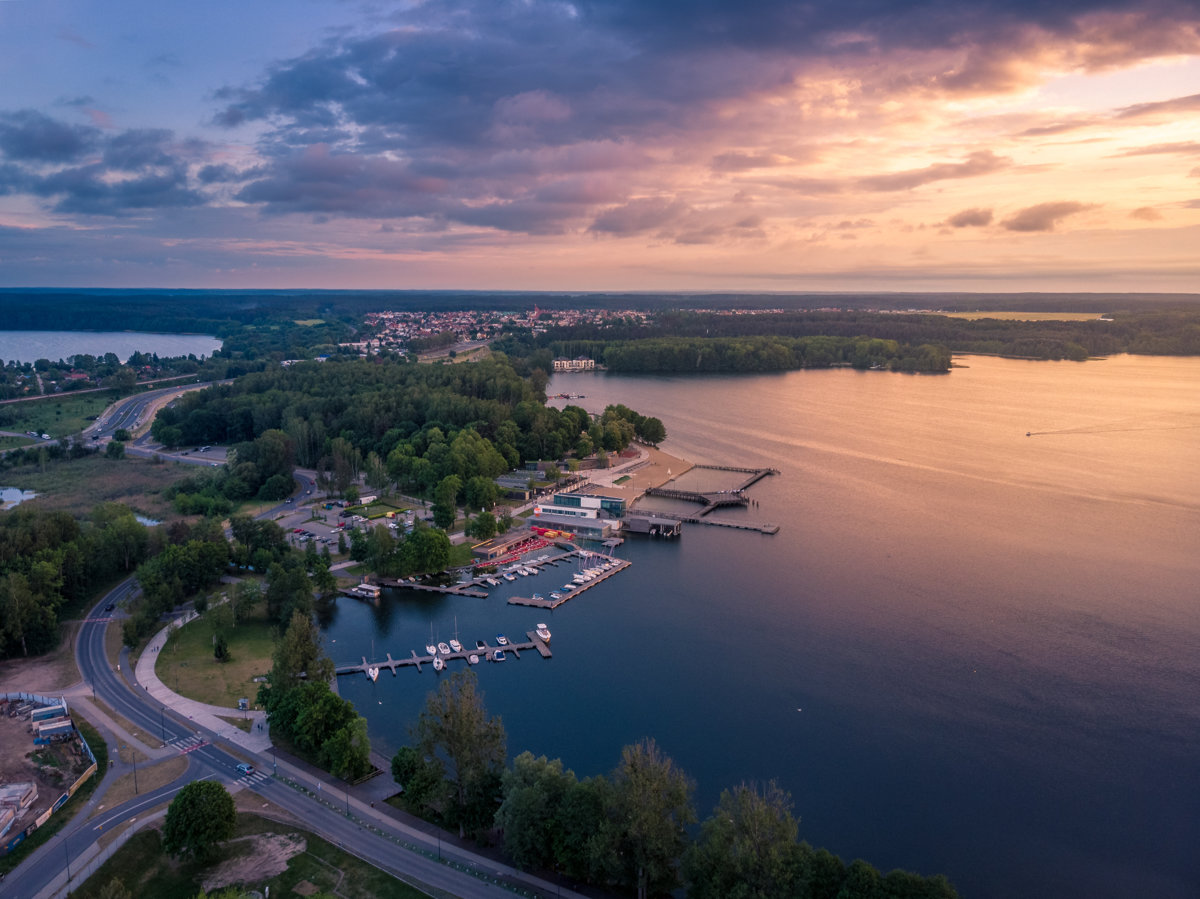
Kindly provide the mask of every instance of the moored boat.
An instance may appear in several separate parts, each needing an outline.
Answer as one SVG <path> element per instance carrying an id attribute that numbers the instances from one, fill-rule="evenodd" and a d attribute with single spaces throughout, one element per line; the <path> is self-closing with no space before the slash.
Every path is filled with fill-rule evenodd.
<path id="1" fill-rule="evenodd" d="M 497 662 L 501 662 L 506 660 L 506 655 L 503 649 L 496 649 L 492 655 L 492 660 Z"/>
<path id="2" fill-rule="evenodd" d="M 546 643 L 549 643 L 551 639 L 551 633 L 545 623 L 537 623 L 535 632 L 539 639 Z"/>
<path id="3" fill-rule="evenodd" d="M 509 642 L 507 637 L 503 634 L 497 634 L 497 643 L 501 646 L 507 646 Z"/>
<path id="4" fill-rule="evenodd" d="M 434 670 L 439 672 L 445 669 L 445 661 L 439 656 L 435 656 L 433 660 L 433 666 Z"/>
<path id="5" fill-rule="evenodd" d="M 438 652 L 442 655 L 448 655 L 451 651 L 448 645 L 444 642 L 439 642 L 437 645 Z"/>

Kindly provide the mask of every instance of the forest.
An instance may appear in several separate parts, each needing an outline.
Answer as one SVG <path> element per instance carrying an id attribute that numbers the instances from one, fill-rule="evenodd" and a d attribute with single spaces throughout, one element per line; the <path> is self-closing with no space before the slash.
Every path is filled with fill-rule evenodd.
<path id="1" fill-rule="evenodd" d="M 641 371 L 693 370 L 695 366 L 668 369 L 642 367 L 654 364 L 653 353 L 665 353 L 681 366 L 702 347 L 709 347 L 707 364 L 716 365 L 718 352 L 730 361 L 724 370 L 779 370 L 788 339 L 827 338 L 851 343 L 818 343 L 819 355 L 807 360 L 794 350 L 796 367 L 812 367 L 833 362 L 848 362 L 864 367 L 864 340 L 890 341 L 891 358 L 877 357 L 886 367 L 907 370 L 902 361 L 913 353 L 930 358 L 927 346 L 937 348 L 937 353 L 981 353 L 1041 359 L 1085 360 L 1090 357 L 1118 353 L 1162 355 L 1200 355 L 1200 311 L 1194 307 L 1110 312 L 1104 319 L 1023 321 L 1006 318 L 967 319 L 938 314 L 816 310 L 732 314 L 678 310 L 662 311 L 646 323 L 626 317 L 602 323 L 549 328 L 543 335 L 519 334 L 496 343 L 497 348 L 514 355 L 531 356 L 539 351 L 554 356 L 588 356 L 614 368 L 636 364 Z M 703 341 L 742 340 L 723 349 Z M 735 366 L 757 364 L 764 367 L 740 369 Z"/>
<path id="2" fill-rule="evenodd" d="M 271 451 L 258 456 L 244 481 L 250 492 L 266 488 L 265 476 L 285 469 L 262 464 L 263 457 L 277 462 L 285 451 L 297 466 L 316 469 L 323 486 L 342 492 L 361 475 L 370 489 L 386 491 L 393 485 L 426 494 L 451 477 L 457 478 L 455 497 L 473 507 L 489 506 L 496 498 L 492 479 L 530 460 L 560 459 L 566 453 L 620 452 L 638 435 L 660 440 L 666 435 L 660 421 L 619 406 L 595 421 L 580 407 L 552 408 L 544 404 L 545 371 L 525 377 L 503 356 L 461 365 L 424 365 L 392 360 L 339 358 L 274 367 L 207 390 L 190 393 L 158 415 L 152 427 L 153 436 L 167 446 L 225 443 L 238 445 L 228 471 L 235 477 L 249 458 L 246 447 L 270 442 Z"/>

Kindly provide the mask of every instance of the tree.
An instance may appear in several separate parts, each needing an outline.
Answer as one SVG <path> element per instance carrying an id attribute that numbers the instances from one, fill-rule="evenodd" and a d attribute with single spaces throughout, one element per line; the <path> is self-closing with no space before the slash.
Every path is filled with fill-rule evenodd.
<path id="1" fill-rule="evenodd" d="M 187 783 L 169 805 L 163 831 L 163 847 L 166 852 L 183 857 L 191 856 L 200 859 L 210 858 L 217 843 L 230 838 L 234 832 L 237 814 L 233 798 L 221 783 L 206 780 Z"/>
<path id="2" fill-rule="evenodd" d="M 497 529 L 497 524 L 495 516 L 490 512 L 484 511 L 468 524 L 466 531 L 467 535 L 482 540 L 488 540 L 495 536 Z"/>
<path id="3" fill-rule="evenodd" d="M 442 682 L 436 692 L 430 694 L 413 730 L 414 739 L 423 757 L 439 762 L 451 789 L 448 823 L 459 825 L 460 838 L 469 827 L 474 831 L 491 823 L 506 755 L 506 735 L 499 717 L 489 717 L 476 688 L 477 679 L 473 672 L 468 670 L 458 672 Z"/>
<path id="4" fill-rule="evenodd" d="M 502 779 L 503 800 L 495 816 L 495 824 L 503 833 L 505 851 L 520 869 L 546 867 L 556 862 L 555 843 L 559 830 L 559 811 L 568 792 L 576 783 L 574 772 L 564 772 L 560 758 L 550 761 L 544 756 L 537 758 L 525 751 L 513 761 L 512 767 L 505 772 Z"/>
<path id="5" fill-rule="evenodd" d="M 132 893 L 128 890 L 120 879 L 114 877 L 99 891 L 99 899 L 134 899 Z"/>
<path id="6" fill-rule="evenodd" d="M 771 899 L 777 896 L 800 895 L 807 891 L 801 850 L 797 840 L 798 824 L 792 813 L 791 797 L 772 781 L 762 790 L 743 784 L 732 790 L 723 791 L 711 817 L 703 823 L 699 840 L 685 854 L 683 868 L 689 896 L 695 899 Z"/>
<path id="7" fill-rule="evenodd" d="M 663 755 L 652 738 L 623 748 L 621 762 L 612 774 L 613 791 L 606 813 L 606 830 L 611 849 L 607 854 L 619 881 L 636 888 L 638 899 L 673 890 L 678 884 L 678 862 L 688 842 L 686 828 L 697 819 L 691 803 L 692 783 L 670 758 Z"/>
<path id="8" fill-rule="evenodd" d="M 118 460 L 124 458 L 125 452 L 125 444 L 115 439 L 108 443 L 105 449 L 105 458 L 113 460 Z"/>

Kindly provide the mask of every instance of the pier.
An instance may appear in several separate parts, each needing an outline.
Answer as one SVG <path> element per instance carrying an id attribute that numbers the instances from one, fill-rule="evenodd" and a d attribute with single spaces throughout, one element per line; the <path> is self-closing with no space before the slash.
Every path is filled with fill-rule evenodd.
<path id="1" fill-rule="evenodd" d="M 511 641 L 505 646 L 485 644 L 483 649 L 466 647 L 460 652 L 436 654 L 446 662 L 461 660 L 470 664 L 469 656 L 478 655 L 481 661 L 496 661 L 495 656 L 496 651 L 501 650 L 519 660 L 521 651 L 536 651 L 542 658 L 551 659 L 551 652 L 548 643 L 540 639 L 534 631 L 527 631 L 526 636 L 527 640 L 519 643 Z M 422 665 L 432 665 L 434 656 L 426 654 L 419 655 L 414 649 L 407 658 L 394 659 L 390 652 L 386 654 L 386 659 L 381 661 L 369 661 L 363 655 L 361 663 L 337 667 L 335 671 L 336 676 L 361 674 L 370 678 L 370 671 L 374 669 L 381 673 L 385 669 L 390 670 L 395 677 L 399 668 L 415 668 L 420 673 Z"/>
<path id="2" fill-rule="evenodd" d="M 477 586 L 477 580 L 467 583 L 462 583 L 445 586 L 427 585 L 409 581 L 385 578 L 376 578 L 376 583 L 382 586 L 394 588 L 468 596 L 480 598 L 487 598 L 488 594 L 482 590 L 472 589 Z"/>
<path id="3" fill-rule="evenodd" d="M 552 610 L 628 567 L 633 563 L 628 561 L 598 554 L 594 554 L 592 558 L 600 559 L 606 562 L 615 563 L 615 566 L 587 581 L 578 585 L 573 589 L 562 594 L 559 599 L 552 599 L 517 596 L 509 597 L 508 603 Z"/>
<path id="4" fill-rule="evenodd" d="M 661 515 L 664 519 L 669 518 L 677 521 L 755 531 L 772 535 L 778 533 L 780 527 L 774 524 L 720 520 L 709 517 L 709 513 L 718 508 L 732 506 L 748 506 L 750 501 L 743 491 L 766 476 L 780 474 L 779 470 L 771 468 L 750 468 L 714 465 L 695 465 L 693 468 L 743 473 L 748 477 L 731 490 L 704 493 L 664 487 L 653 487 L 645 490 L 645 495 L 676 499 L 699 503 L 704 507 L 693 515 Z"/>

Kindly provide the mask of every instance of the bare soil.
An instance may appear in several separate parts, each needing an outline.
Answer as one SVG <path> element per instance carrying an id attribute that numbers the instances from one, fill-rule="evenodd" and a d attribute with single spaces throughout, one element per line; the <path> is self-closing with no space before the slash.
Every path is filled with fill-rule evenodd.
<path id="1" fill-rule="evenodd" d="M 307 844 L 303 837 L 293 835 L 257 835 L 232 841 L 227 846 L 241 848 L 244 854 L 224 862 L 208 873 L 202 885 L 206 892 L 241 883 L 262 881 L 278 875 L 287 870 L 289 859 L 305 851 Z"/>
<path id="2" fill-rule="evenodd" d="M 74 646 L 79 624 L 74 621 L 63 625 L 63 638 L 58 648 L 50 653 L 30 658 L 19 658 L 0 661 L 0 692 L 30 692 L 45 695 L 57 693 L 80 681 L 81 677 L 74 656 Z"/>
<path id="3" fill-rule="evenodd" d="M 0 703 L 0 783 L 34 782 L 37 786 L 38 796 L 31 806 L 23 812 L 14 824 L 10 833 L 15 833 L 25 828 L 55 802 L 90 764 L 90 760 L 84 761 L 76 741 L 35 747 L 29 721 L 23 718 L 9 718 L 9 703 Z"/>

